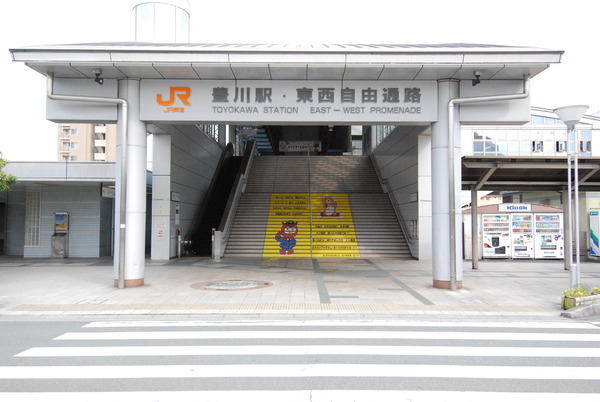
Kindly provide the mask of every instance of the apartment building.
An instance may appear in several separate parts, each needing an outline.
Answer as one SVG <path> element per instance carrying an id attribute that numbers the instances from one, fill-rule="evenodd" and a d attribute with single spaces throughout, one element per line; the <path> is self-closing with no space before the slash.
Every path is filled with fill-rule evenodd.
<path id="1" fill-rule="evenodd" d="M 57 160 L 62 161 L 97 161 L 114 162 L 116 159 L 116 143 L 117 129 L 115 124 L 92 124 L 70 123 L 58 124 L 58 151 Z"/>

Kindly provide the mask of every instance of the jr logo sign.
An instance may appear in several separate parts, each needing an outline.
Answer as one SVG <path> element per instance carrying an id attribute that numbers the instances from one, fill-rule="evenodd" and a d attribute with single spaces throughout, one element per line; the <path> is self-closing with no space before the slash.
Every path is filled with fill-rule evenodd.
<path id="1" fill-rule="evenodd" d="M 169 95 L 169 99 L 163 100 L 162 94 L 156 94 L 156 99 L 157 103 L 163 106 L 171 106 L 175 104 L 177 97 L 183 105 L 192 105 L 189 101 L 189 97 L 191 96 L 191 89 L 188 87 L 170 87 Z M 167 107 L 163 112 L 184 112 L 184 107 Z"/>

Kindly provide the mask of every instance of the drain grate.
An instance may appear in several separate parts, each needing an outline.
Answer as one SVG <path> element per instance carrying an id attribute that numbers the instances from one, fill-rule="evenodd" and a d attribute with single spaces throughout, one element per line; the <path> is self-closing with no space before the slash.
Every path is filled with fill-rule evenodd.
<path id="1" fill-rule="evenodd" d="M 195 283 L 189 286 L 195 289 L 204 290 L 227 291 L 260 289 L 261 288 L 272 286 L 272 283 L 263 281 L 247 280 L 217 280 L 215 281 L 210 281 Z"/>

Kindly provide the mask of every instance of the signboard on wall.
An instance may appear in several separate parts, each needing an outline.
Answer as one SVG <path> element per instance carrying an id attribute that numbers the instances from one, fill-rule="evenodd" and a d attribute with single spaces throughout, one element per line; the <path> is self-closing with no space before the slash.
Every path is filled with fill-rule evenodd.
<path id="1" fill-rule="evenodd" d="M 433 81 L 306 81 L 274 80 L 221 81 L 199 80 L 192 81 L 178 80 L 141 80 L 141 96 L 140 117 L 142 121 L 187 122 L 249 122 L 274 123 L 278 122 L 351 123 L 386 122 L 394 123 L 405 122 L 437 122 L 437 83 Z"/>
<path id="2" fill-rule="evenodd" d="M 321 141 L 279 141 L 279 152 L 320 152 L 322 149 L 321 145 Z"/>
<path id="3" fill-rule="evenodd" d="M 503 212 L 531 212 L 532 210 L 531 204 L 499 204 L 498 207 L 498 211 Z"/>

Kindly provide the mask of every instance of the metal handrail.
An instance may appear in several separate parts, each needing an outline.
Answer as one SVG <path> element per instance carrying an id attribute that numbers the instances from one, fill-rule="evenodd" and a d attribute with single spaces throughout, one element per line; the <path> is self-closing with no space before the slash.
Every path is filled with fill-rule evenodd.
<path id="1" fill-rule="evenodd" d="M 212 245 L 212 258 L 218 260 L 223 256 L 233 223 L 233 219 L 241 196 L 245 189 L 248 174 L 252 165 L 254 157 L 256 153 L 256 144 L 254 140 L 250 140 L 247 144 L 240 171 L 236 177 L 232 190 L 229 197 L 218 229 L 213 228 Z"/>

